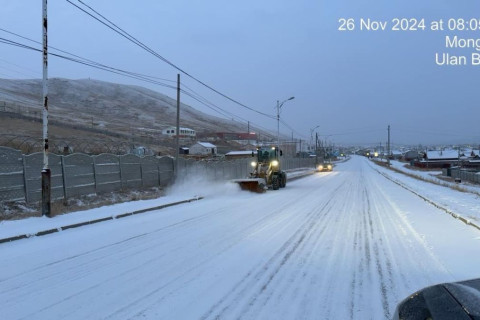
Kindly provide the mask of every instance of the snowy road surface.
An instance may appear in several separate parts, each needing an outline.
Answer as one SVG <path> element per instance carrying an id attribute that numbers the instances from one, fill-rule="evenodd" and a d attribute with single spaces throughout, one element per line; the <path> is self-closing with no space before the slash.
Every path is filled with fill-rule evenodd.
<path id="1" fill-rule="evenodd" d="M 414 291 L 435 283 L 480 277 L 480 231 L 462 223 L 379 174 L 365 158 L 353 157 L 350 161 L 337 165 L 332 173 L 321 173 L 289 183 L 285 189 L 259 194 L 238 191 L 236 186 L 226 186 L 216 189 L 222 191 L 203 200 L 141 215 L 0 245 L 0 307 L 2 319 L 387 319 L 391 317 L 397 303 Z"/>

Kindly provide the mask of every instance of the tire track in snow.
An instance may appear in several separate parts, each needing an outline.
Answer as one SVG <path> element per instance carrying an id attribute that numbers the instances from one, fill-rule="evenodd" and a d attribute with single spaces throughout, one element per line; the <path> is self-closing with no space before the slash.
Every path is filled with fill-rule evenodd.
<path id="1" fill-rule="evenodd" d="M 254 293 L 242 309 L 239 315 L 244 315 L 248 310 L 256 301 L 261 294 L 266 291 L 270 284 L 290 258 L 303 242 L 306 238 L 306 234 L 310 232 L 316 225 L 315 220 L 318 222 L 320 217 L 324 216 L 333 198 L 329 196 L 329 200 L 317 211 L 313 211 L 306 216 L 308 220 L 301 225 L 295 232 L 282 246 L 279 250 L 272 254 L 271 258 L 264 264 L 252 270 L 242 279 L 236 284 L 232 290 L 208 310 L 200 319 L 210 319 L 208 318 L 218 319 L 226 316 L 227 313 L 235 301 L 242 301 L 242 297 L 248 294 L 252 287 L 256 288 Z M 343 184 L 339 186 L 330 194 L 334 194 Z"/>
<path id="2" fill-rule="evenodd" d="M 131 302 L 110 316 L 114 318 L 121 316 L 123 317 L 123 312 L 124 312 L 134 307 L 138 308 L 141 304 L 146 305 L 132 317 L 141 317 L 151 306 L 155 306 L 163 302 L 164 299 L 187 286 L 190 282 L 194 281 L 201 276 L 201 271 L 195 272 L 200 266 L 209 262 L 212 258 L 221 254 L 229 250 L 240 242 L 262 231 L 262 228 L 255 228 L 255 232 L 247 232 L 243 237 L 239 238 L 233 243 L 229 244 L 224 250 L 218 251 L 206 258 L 202 257 L 203 264 L 197 263 L 191 268 L 186 271 L 174 281 L 170 281 L 166 286 L 158 287 L 158 286 Z M 265 224 L 268 225 L 273 222 L 278 223 L 282 221 L 276 221 L 280 218 L 283 219 L 289 215 L 281 212 L 277 212 L 270 210 L 263 210 L 263 208 L 257 208 L 259 212 L 268 212 L 268 214 L 263 216 L 261 219 L 254 220 L 247 225 L 244 229 L 249 231 L 254 226 Z M 285 203 L 285 207 L 298 206 L 298 199 L 287 199 Z M 158 295 L 163 290 L 172 284 L 175 284 L 180 282 L 181 284 L 165 293 Z M 219 239 L 215 238 L 213 242 L 218 243 Z M 224 239 L 221 243 L 229 243 L 229 242 Z M 144 302 L 151 299 L 153 302 Z M 156 296 L 153 300 L 150 298 Z M 265 209 L 269 206 L 266 204 Z"/>
<path id="3" fill-rule="evenodd" d="M 383 310 L 385 318 L 390 318 L 395 305 L 399 302 L 399 284 L 407 282 L 407 277 L 404 270 L 418 269 L 418 264 L 422 265 L 422 281 L 429 278 L 429 270 L 437 270 L 441 272 L 447 272 L 444 267 L 433 254 L 418 233 L 414 230 L 401 212 L 380 185 L 375 182 L 371 178 L 366 180 L 365 189 L 367 196 L 369 223 L 373 244 L 374 257 L 376 268 L 379 278 L 379 285 Z M 409 246 L 402 241 L 406 237 L 403 233 L 407 230 L 407 236 L 416 240 L 414 246 Z M 396 246 L 396 250 L 392 250 L 392 238 Z M 403 271 L 398 265 L 407 266 Z M 394 264 L 396 268 L 396 274 L 392 271 Z M 399 261 L 398 256 L 404 257 L 403 261 Z M 373 220 L 375 221 L 374 226 L 369 222 Z M 424 259 L 428 255 L 431 259 Z M 421 246 L 417 246 L 420 242 Z"/>

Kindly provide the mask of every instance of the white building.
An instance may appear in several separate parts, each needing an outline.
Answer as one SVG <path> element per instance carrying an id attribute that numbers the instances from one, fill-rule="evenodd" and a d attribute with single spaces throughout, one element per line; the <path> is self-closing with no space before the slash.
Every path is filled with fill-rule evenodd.
<path id="1" fill-rule="evenodd" d="M 180 128 L 180 133 L 179 137 L 192 137 L 192 138 L 196 137 L 196 133 L 195 130 L 189 128 L 181 127 Z M 174 126 L 162 130 L 162 134 L 172 137 L 176 136 L 176 127 L 172 127 Z"/>
<path id="2" fill-rule="evenodd" d="M 217 147 L 214 145 L 210 143 L 206 142 L 197 142 L 197 143 L 193 145 L 190 148 L 190 152 L 188 152 L 192 155 L 216 155 L 217 153 Z"/>

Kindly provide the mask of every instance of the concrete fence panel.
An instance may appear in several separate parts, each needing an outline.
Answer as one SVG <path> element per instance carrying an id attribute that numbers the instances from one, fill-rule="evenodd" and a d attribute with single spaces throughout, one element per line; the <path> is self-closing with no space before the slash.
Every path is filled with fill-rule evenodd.
<path id="1" fill-rule="evenodd" d="M 140 159 L 139 157 L 134 155 L 129 154 L 127 155 L 119 156 L 120 160 L 120 167 L 121 171 L 122 183 L 123 188 L 138 188 L 142 187 L 142 177 Z"/>
<path id="2" fill-rule="evenodd" d="M 111 154 L 100 154 L 102 155 L 94 156 L 93 158 L 95 169 L 96 192 L 110 192 L 122 189 L 120 170 L 120 164 L 118 156 Z"/>
<path id="3" fill-rule="evenodd" d="M 23 157 L 20 151 L 5 147 L 0 147 L 0 201 L 6 201 L 25 200 L 25 186 L 23 166 Z"/>
<path id="4" fill-rule="evenodd" d="M 26 201 L 29 202 L 41 201 L 41 172 L 43 168 L 43 153 L 35 153 L 33 154 L 24 156 L 25 162 L 24 167 L 26 190 Z M 51 173 L 51 199 L 54 200 L 64 198 L 64 190 L 62 164 L 62 157 L 54 154 L 48 154 L 49 166 Z"/>
<path id="5" fill-rule="evenodd" d="M 173 159 L 169 157 L 162 157 L 158 159 L 159 181 L 159 185 L 161 186 L 165 186 L 173 182 L 174 174 L 174 159 Z"/>
<path id="6" fill-rule="evenodd" d="M 66 198 L 73 196 L 86 195 L 96 193 L 95 184 L 95 170 L 93 158 L 84 154 L 74 154 L 64 157 L 64 168 L 65 180 Z"/>
<path id="7" fill-rule="evenodd" d="M 96 156 L 90 156 L 83 154 L 75 154 L 67 156 L 60 156 L 53 154 L 49 154 L 49 165 L 52 175 L 52 200 L 97 193 L 110 192 L 122 189 L 131 189 L 156 186 L 167 186 L 173 182 L 175 175 L 175 160 L 170 157 L 157 158 L 152 156 L 141 158 L 134 155 L 117 156 L 112 154 L 103 154 Z M 38 153 L 26 156 L 22 156 L 21 152 L 10 148 L 0 147 L 0 201 L 8 201 L 25 200 L 29 202 L 41 201 L 41 172 L 43 165 L 43 153 Z M 190 179 L 205 178 L 211 180 L 228 180 L 248 177 L 253 168 L 249 165 L 252 159 L 240 159 L 229 161 L 222 160 L 214 161 L 199 161 L 181 158 L 178 161 L 178 180 L 183 181 Z M 313 167 L 315 159 L 282 158 L 282 168 L 286 170 L 305 167 Z M 468 178 L 476 181 L 480 180 L 480 175 L 468 174 Z M 467 180 L 467 173 L 456 172 L 459 176 L 463 174 Z"/>
<path id="8" fill-rule="evenodd" d="M 158 186 L 159 184 L 159 174 L 158 159 L 152 156 L 147 156 L 140 159 L 142 177 L 142 181 L 143 187 L 149 187 Z"/>

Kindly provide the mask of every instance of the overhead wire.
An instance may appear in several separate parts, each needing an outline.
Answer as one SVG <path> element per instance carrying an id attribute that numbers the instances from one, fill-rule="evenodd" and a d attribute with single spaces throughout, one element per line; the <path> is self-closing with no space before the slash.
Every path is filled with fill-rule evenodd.
<path id="1" fill-rule="evenodd" d="M 70 55 L 71 57 L 51 52 L 49 52 L 49 55 L 102 70 L 128 77 L 138 80 L 162 86 L 172 89 L 177 89 L 176 86 L 166 84 L 153 79 L 160 79 L 164 81 L 166 80 L 172 82 L 176 82 L 173 80 L 165 79 L 157 77 L 145 75 L 108 66 L 54 47 L 48 47 L 58 51 Z M 185 90 L 182 90 L 183 93 L 198 102 L 202 104 L 225 117 L 226 119 L 237 118 L 243 121 L 247 122 L 249 121 L 217 106 L 189 88 L 190 91 L 194 92 L 193 94 Z M 41 52 L 41 49 L 37 48 L 1 37 L 0 38 L 0 43 L 4 43 L 10 45 L 39 52 Z M 40 44 L 39 42 L 17 34 L 1 28 L 0 30 L 5 32 L 35 43 Z M 270 131 L 270 130 L 251 122 L 253 125 L 266 131 Z"/>
<path id="2" fill-rule="evenodd" d="M 275 119 L 275 116 L 259 111 L 240 102 L 223 93 L 209 85 L 199 79 L 170 61 L 162 56 L 158 53 L 121 28 L 96 10 L 82 1 L 78 0 L 80 3 L 95 14 L 90 13 L 85 9 L 75 4 L 70 0 L 65 0 L 70 4 L 107 27 L 118 34 L 130 41 L 161 60 L 185 75 L 190 78 L 207 88 L 232 102 L 251 111 L 252 111 L 272 119 Z"/>

